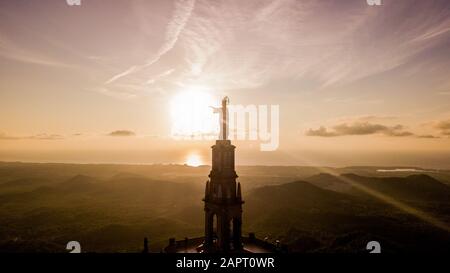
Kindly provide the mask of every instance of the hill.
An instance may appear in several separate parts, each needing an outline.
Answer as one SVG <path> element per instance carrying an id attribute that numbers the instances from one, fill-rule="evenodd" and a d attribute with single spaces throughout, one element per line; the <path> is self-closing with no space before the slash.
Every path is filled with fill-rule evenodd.
<path id="1" fill-rule="evenodd" d="M 193 168 L 184 166 L 144 166 L 4 163 L 0 165 L 0 252 L 65 252 L 65 244 L 71 240 L 80 240 L 84 252 L 140 252 L 144 236 L 149 238 L 151 250 L 157 252 L 166 245 L 169 237 L 183 238 L 203 235 L 204 216 L 202 200 L 208 167 Z M 430 175 L 421 174 L 390 177 L 384 176 L 366 176 L 377 168 L 359 168 L 357 174 L 338 173 L 334 175 L 318 172 L 319 168 L 258 166 L 254 167 L 242 167 L 239 179 L 242 183 L 244 199 L 243 226 L 244 233 L 256 232 L 257 236 L 271 241 L 280 240 L 288 245 L 291 251 L 306 252 L 365 252 L 365 244 L 369 240 L 381 241 L 384 252 L 450 252 L 448 233 L 368 194 L 353 185 L 359 185 L 375 190 L 423 211 L 445 223 L 450 223 L 450 210 L 447 185 Z"/>
<path id="2" fill-rule="evenodd" d="M 365 246 L 369 240 L 377 240 L 382 243 L 384 252 L 422 252 L 431 249 L 435 251 L 450 252 L 450 234 L 446 231 L 436 227 L 385 203 L 372 201 L 350 194 L 346 194 L 324 189 L 302 181 L 275 186 L 269 186 L 253 190 L 246 199 L 245 216 L 245 221 L 251 223 L 248 229 L 256 231 L 259 236 L 273 241 L 280 240 L 288 244 L 292 251 L 313 252 L 365 252 Z M 422 181 L 419 177 L 412 177 L 407 180 L 420 184 L 431 182 L 426 179 Z M 441 219 L 445 219 L 444 215 L 440 215 Z"/>

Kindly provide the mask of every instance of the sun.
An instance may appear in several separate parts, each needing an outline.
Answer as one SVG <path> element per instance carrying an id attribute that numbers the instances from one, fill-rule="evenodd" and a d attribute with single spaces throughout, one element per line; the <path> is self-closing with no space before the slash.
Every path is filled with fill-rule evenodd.
<path id="1" fill-rule="evenodd" d="M 212 95 L 203 88 L 196 88 L 192 87 L 180 92 L 172 99 L 170 104 L 171 118 L 171 137 L 179 139 L 210 139 L 215 136 L 216 136 L 219 130 L 218 125 L 218 118 L 211 107 L 217 105 L 217 104 Z"/>
<path id="2" fill-rule="evenodd" d="M 197 167 L 203 164 L 203 163 L 199 155 L 195 154 L 191 154 L 187 157 L 186 164 L 187 165 L 193 167 Z"/>

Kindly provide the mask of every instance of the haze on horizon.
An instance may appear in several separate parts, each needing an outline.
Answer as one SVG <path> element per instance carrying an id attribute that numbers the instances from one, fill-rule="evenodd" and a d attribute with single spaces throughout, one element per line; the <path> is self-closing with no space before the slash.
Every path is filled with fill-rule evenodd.
<path id="1" fill-rule="evenodd" d="M 257 143 L 250 141 L 233 141 L 238 147 L 237 163 L 245 165 L 384 165 L 450 168 L 450 2 L 445 0 L 422 1 L 383 0 L 383 6 L 368 6 L 365 0 L 325 1 L 235 1 L 178 0 L 168 1 L 103 1 L 97 0 L 83 1 L 81 6 L 69 6 L 62 0 L 25 1 L 0 1 L 0 161 L 66 162 L 89 163 L 176 163 L 191 162 L 208 164 L 211 141 L 178 141 L 171 138 L 171 104 L 178 95 L 196 88 L 210 95 L 218 103 L 225 94 L 236 104 L 280 105 L 280 148 L 274 152 L 260 152 Z"/>

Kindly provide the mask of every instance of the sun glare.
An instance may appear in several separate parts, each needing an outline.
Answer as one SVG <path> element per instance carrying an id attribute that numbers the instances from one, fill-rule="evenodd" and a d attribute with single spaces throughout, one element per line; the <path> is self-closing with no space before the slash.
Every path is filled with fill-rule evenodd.
<path id="1" fill-rule="evenodd" d="M 212 95 L 202 89 L 196 88 L 191 88 L 181 92 L 174 97 L 171 101 L 171 117 L 172 121 L 171 136 L 175 138 L 188 139 L 206 139 L 212 136 L 216 136 L 219 129 L 218 126 L 218 117 L 213 112 L 212 106 L 216 106 L 217 104 Z"/>
<path id="2" fill-rule="evenodd" d="M 197 167 L 203 164 L 201 159 L 199 155 L 195 154 L 190 154 L 192 155 L 189 155 L 186 161 L 186 165 L 193 167 Z"/>

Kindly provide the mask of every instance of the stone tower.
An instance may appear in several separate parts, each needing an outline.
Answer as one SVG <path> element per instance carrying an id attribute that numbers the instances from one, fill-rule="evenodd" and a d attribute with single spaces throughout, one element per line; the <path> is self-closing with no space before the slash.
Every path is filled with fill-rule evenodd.
<path id="1" fill-rule="evenodd" d="M 244 203 L 242 199 L 240 183 L 236 182 L 237 175 L 235 171 L 235 148 L 228 139 L 227 108 L 228 98 L 226 97 L 222 100 L 221 117 L 221 127 L 219 139 L 212 147 L 212 169 L 209 175 L 210 180 L 206 182 L 204 202 L 205 202 L 205 233 L 204 252 L 219 252 L 240 251 L 242 248 L 241 230 L 242 220 L 242 204 Z"/>

